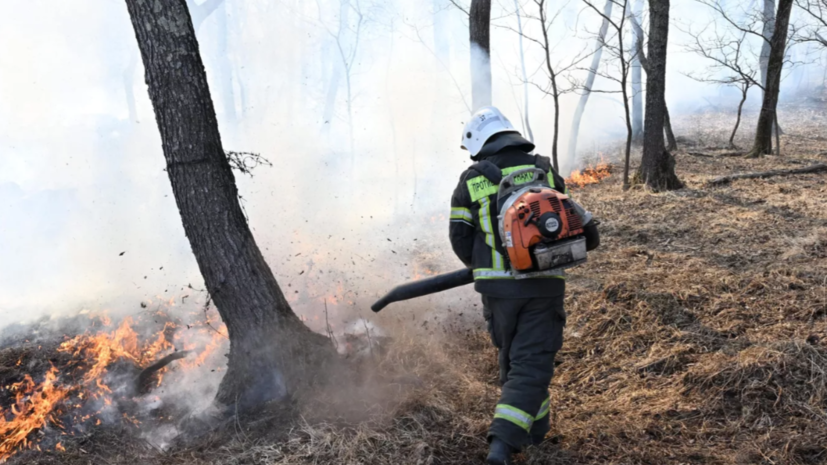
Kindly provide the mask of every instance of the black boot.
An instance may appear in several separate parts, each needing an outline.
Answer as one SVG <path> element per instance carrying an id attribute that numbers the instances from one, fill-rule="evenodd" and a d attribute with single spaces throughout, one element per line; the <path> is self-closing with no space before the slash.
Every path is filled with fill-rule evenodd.
<path id="1" fill-rule="evenodd" d="M 496 437 L 494 437 L 491 442 L 489 448 L 489 453 L 487 459 L 487 465 L 511 465 L 512 463 L 511 457 L 514 451 L 511 446 Z"/>
<path id="2" fill-rule="evenodd" d="M 538 446 L 542 444 L 542 443 L 545 439 L 545 434 L 532 434 L 531 437 L 531 444 L 535 446 Z"/>

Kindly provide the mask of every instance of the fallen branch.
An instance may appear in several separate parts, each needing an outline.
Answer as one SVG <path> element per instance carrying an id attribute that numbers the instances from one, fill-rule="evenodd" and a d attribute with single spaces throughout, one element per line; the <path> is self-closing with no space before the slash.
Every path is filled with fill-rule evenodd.
<path id="1" fill-rule="evenodd" d="M 715 156 L 714 155 L 698 152 L 684 152 L 688 155 L 689 155 L 697 157 L 711 158 L 715 158 Z"/>
<path id="2" fill-rule="evenodd" d="M 166 356 L 153 364 L 142 370 L 136 379 L 135 384 L 137 393 L 143 393 L 146 391 L 148 382 L 153 375 L 174 361 L 185 358 L 191 351 L 177 351 L 179 352 L 174 352 Z"/>
<path id="3" fill-rule="evenodd" d="M 743 156 L 746 152 L 738 151 L 732 151 L 730 152 L 724 152 L 716 154 L 712 154 L 701 152 L 684 152 L 687 154 L 692 156 L 710 158 L 735 157 Z"/>
<path id="4" fill-rule="evenodd" d="M 777 176 L 785 176 L 799 174 L 805 174 L 827 172 L 827 164 L 816 164 L 803 168 L 784 170 L 774 170 L 762 172 L 737 174 L 719 177 L 711 180 L 707 182 L 707 185 L 713 186 L 726 184 L 734 180 L 745 179 L 752 179 L 765 178 Z"/>

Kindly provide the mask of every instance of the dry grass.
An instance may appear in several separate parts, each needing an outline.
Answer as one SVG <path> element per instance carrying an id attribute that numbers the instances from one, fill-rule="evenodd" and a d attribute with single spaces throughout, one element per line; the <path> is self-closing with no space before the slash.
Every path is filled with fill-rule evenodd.
<path id="1" fill-rule="evenodd" d="M 518 464 L 827 464 L 827 175 L 807 175 L 735 182 L 726 187 L 705 187 L 708 178 L 735 172 L 799 166 L 812 160 L 824 161 L 827 142 L 810 134 L 823 117 L 823 111 L 816 122 L 808 116 L 798 123 L 785 123 L 785 156 L 750 160 L 732 157 L 710 158 L 677 153 L 679 175 L 688 186 L 677 192 L 651 194 L 639 188 L 622 192 L 617 174 L 605 182 L 576 191 L 575 196 L 602 218 L 603 247 L 572 273 L 567 300 L 568 322 L 565 342 L 551 388 L 553 428 L 545 443 L 518 456 Z M 212 432 L 162 453 L 105 432 L 68 445 L 66 454 L 23 455 L 17 461 L 48 463 L 270 464 L 480 464 L 486 451 L 485 434 L 498 393 L 495 351 L 482 331 L 448 332 L 447 337 L 411 330 L 398 332 L 388 351 L 358 365 L 352 378 L 296 400 L 292 405 L 223 423 Z M 681 122 L 684 135 L 696 123 L 692 120 Z"/>

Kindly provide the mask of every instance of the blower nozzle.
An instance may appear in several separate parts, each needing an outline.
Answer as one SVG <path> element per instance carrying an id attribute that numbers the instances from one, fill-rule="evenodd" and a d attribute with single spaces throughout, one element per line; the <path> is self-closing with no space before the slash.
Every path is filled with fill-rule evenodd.
<path id="1" fill-rule="evenodd" d="M 473 282 L 473 272 L 469 267 L 449 273 L 443 274 L 397 286 L 382 298 L 372 305 L 371 309 L 375 312 L 379 312 L 391 303 L 410 299 L 439 292 L 469 284 Z"/>

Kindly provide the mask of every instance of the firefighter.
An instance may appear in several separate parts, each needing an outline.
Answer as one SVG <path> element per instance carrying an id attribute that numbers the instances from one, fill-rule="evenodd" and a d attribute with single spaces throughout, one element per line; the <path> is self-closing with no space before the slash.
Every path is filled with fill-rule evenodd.
<path id="1" fill-rule="evenodd" d="M 484 317 L 493 343 L 498 348 L 502 390 L 488 434 L 489 447 L 488 464 L 510 464 L 512 455 L 527 445 L 540 443 L 550 429 L 548 388 L 553 375 L 555 354 L 561 349 L 566 318 L 563 305 L 565 288 L 564 276 L 515 280 L 509 270 L 497 228 L 497 185 L 487 180 L 481 165 L 475 163 L 461 175 L 451 201 L 450 238 L 454 252 L 465 265 L 473 269 L 476 291 L 482 295 Z M 468 151 L 473 161 L 487 160 L 502 171 L 502 176 L 521 169 L 538 167 L 550 173 L 549 180 L 552 188 L 566 193 L 564 181 L 553 169 L 547 157 L 531 155 L 535 145 L 523 138 L 504 115 L 495 107 L 484 107 L 474 114 L 463 130 L 461 147 Z"/>

